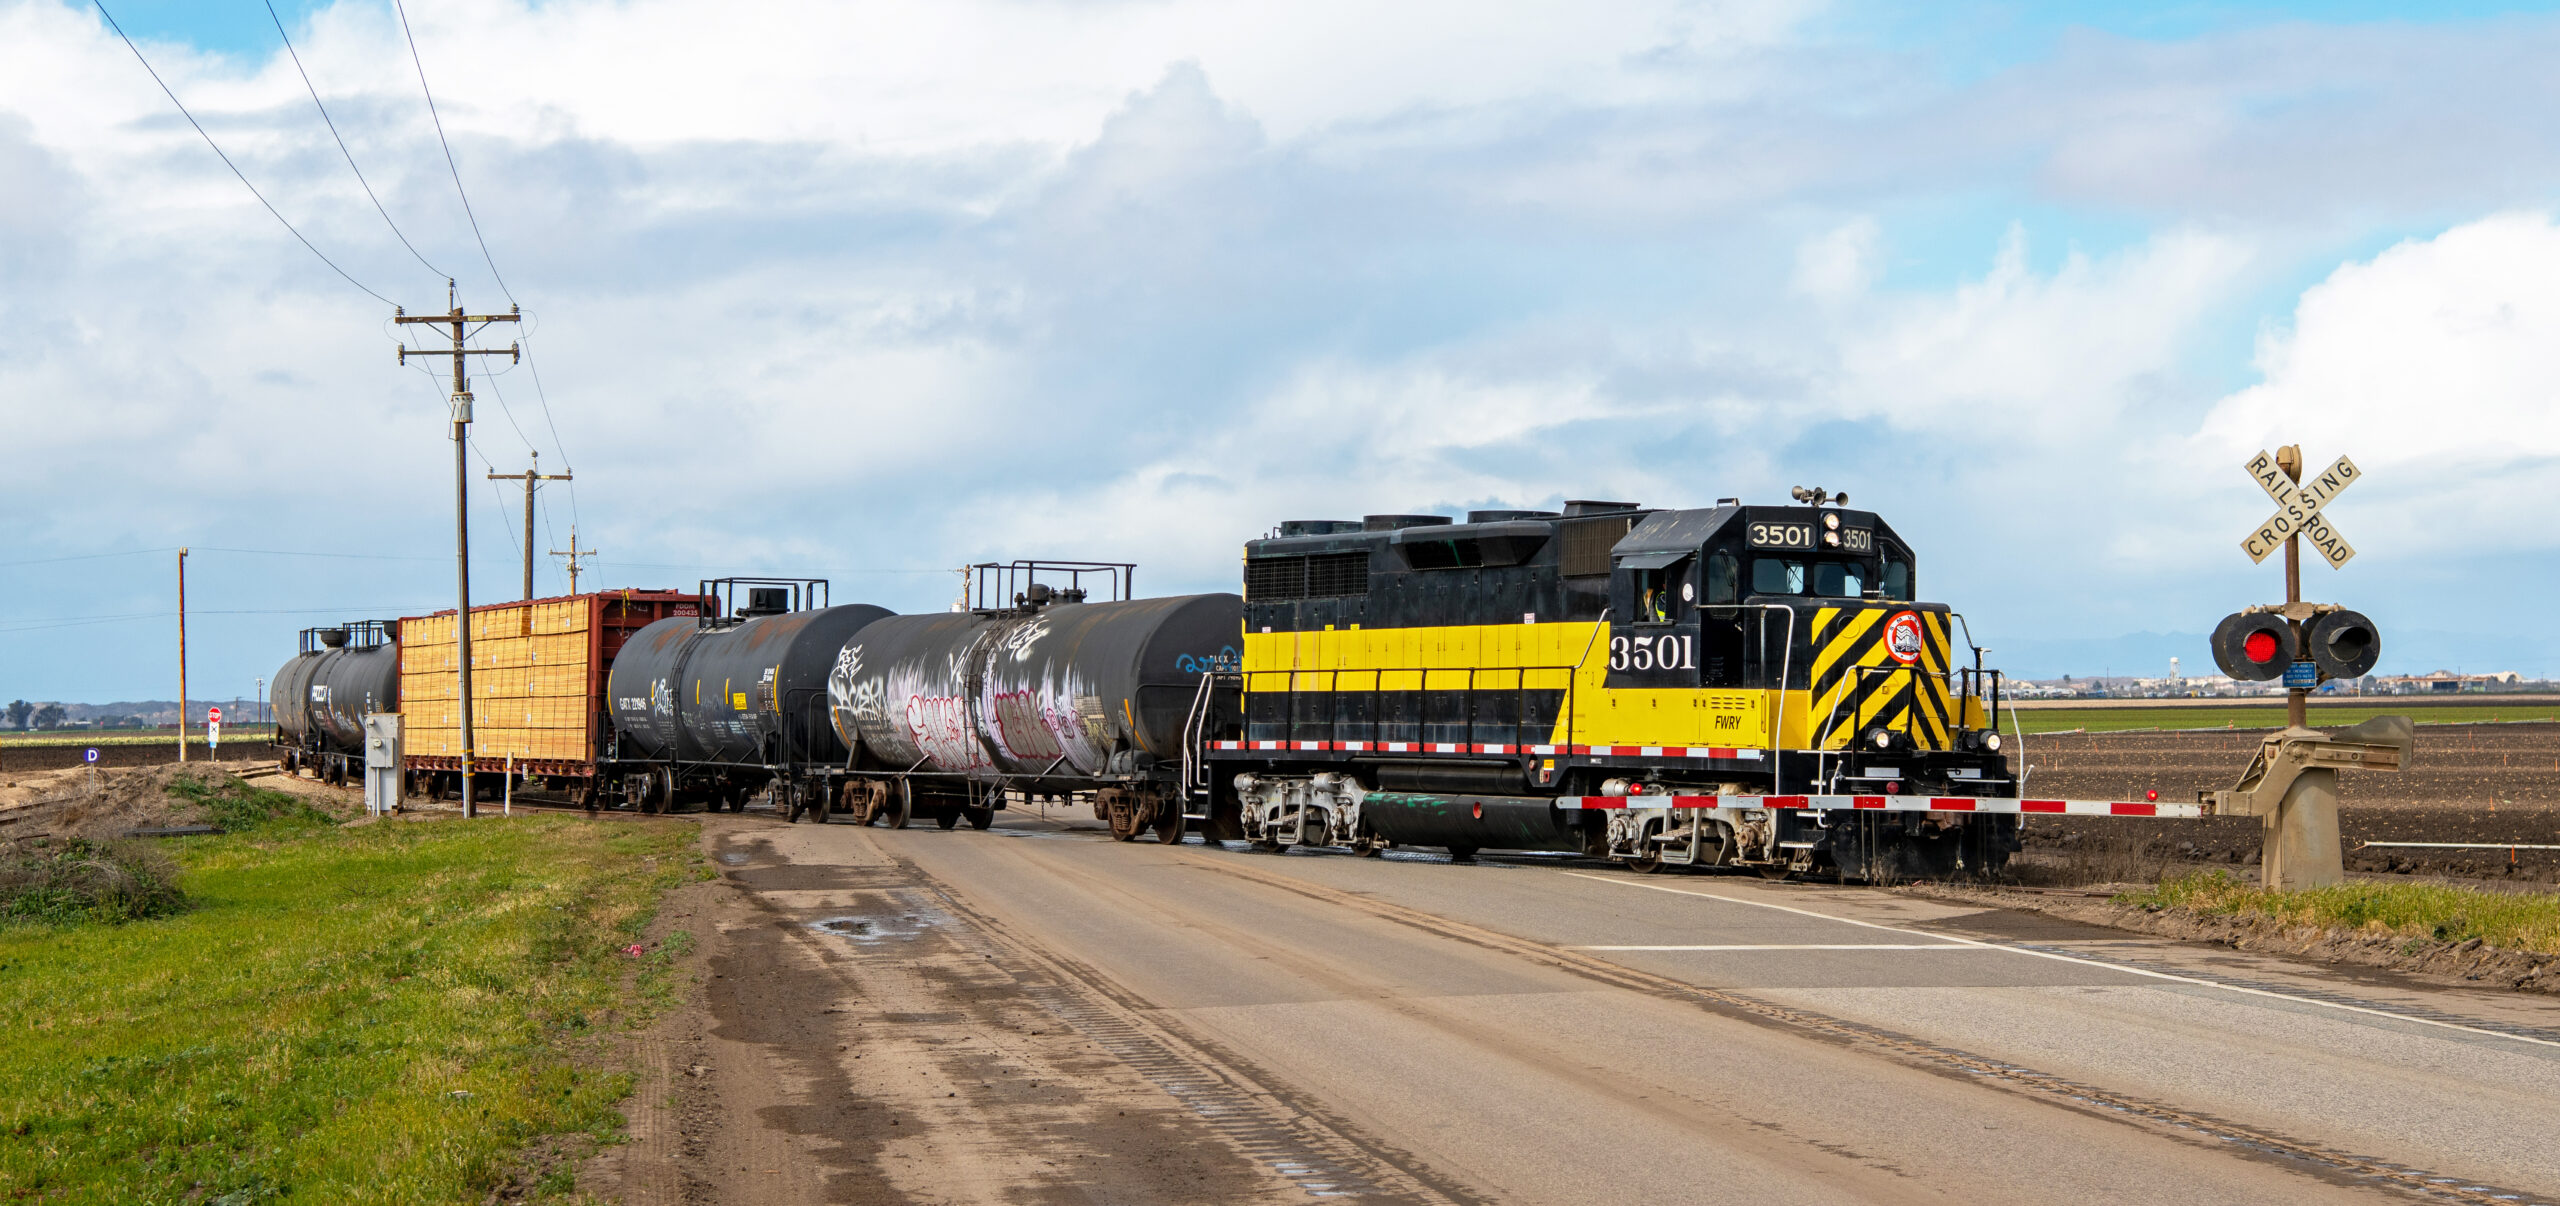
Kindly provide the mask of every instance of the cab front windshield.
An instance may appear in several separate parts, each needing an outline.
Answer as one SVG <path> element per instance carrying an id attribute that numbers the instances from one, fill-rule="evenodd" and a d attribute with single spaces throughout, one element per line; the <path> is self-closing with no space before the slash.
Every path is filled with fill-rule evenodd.
<path id="1" fill-rule="evenodd" d="M 1753 560 L 1751 570 L 1751 592 L 1755 594 L 1839 598 L 1861 598 L 1870 589 L 1872 574 L 1870 567 L 1862 561 L 1840 560 L 1814 560 L 1778 557 L 1760 557 Z M 1908 591 L 1906 573 L 1903 577 L 1903 590 Z"/>

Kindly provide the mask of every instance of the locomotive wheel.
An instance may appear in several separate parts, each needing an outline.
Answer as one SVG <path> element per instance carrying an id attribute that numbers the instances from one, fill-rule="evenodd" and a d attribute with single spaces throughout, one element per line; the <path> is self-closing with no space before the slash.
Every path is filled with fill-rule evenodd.
<path id="1" fill-rule="evenodd" d="M 995 810 L 991 807 L 980 807 L 967 810 L 966 817 L 972 829 L 982 831 L 989 829 L 993 822 Z"/>
<path id="2" fill-rule="evenodd" d="M 888 817 L 889 827 L 893 829 L 907 829 L 912 819 L 914 806 L 913 790 L 910 782 L 902 779 L 898 783 L 891 800 Z"/>
<path id="3" fill-rule="evenodd" d="M 1160 805 L 1162 812 L 1156 820 L 1154 827 L 1156 837 L 1160 844 L 1170 845 L 1181 844 L 1184 835 L 1185 819 L 1180 807 L 1170 804 Z"/>

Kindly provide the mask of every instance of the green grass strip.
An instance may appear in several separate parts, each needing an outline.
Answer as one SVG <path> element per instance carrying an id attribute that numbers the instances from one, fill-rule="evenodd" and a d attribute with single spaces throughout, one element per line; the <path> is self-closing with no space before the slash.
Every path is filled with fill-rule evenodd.
<path id="1" fill-rule="evenodd" d="M 610 1140 L 629 1078 L 577 1060 L 581 1037 L 630 1020 L 622 956 L 667 888 L 696 872 L 692 825 L 601 823 L 565 816 L 385 823 L 339 829 L 287 814 L 250 832 L 172 842 L 191 907 L 174 917 L 107 925 L 0 927 L 0 1030 L 9 1040 L 0 1068 L 0 1201 L 426 1203 L 483 1201 L 533 1137 L 579 1130 Z M 642 1001 L 668 995 L 642 978 Z"/>
<path id="2" fill-rule="evenodd" d="M 2244 729 L 2275 729 L 2286 724 L 2286 707 L 2280 699 L 2272 703 L 2219 706 L 2084 708 L 2021 708 L 2013 711 L 2023 732 L 2030 735 L 2078 730 L 2097 732 L 2225 728 Z M 2498 706 L 2410 706 L 2378 701 L 2369 704 L 2311 706 L 2308 719 L 2315 728 L 2353 725 L 2380 715 L 2406 715 L 2419 725 L 2560 720 L 2560 704 L 2545 703 Z"/>
<path id="3" fill-rule="evenodd" d="M 2265 917 L 2286 924 L 2311 924 L 2443 942 L 2462 942 L 2477 938 L 2489 947 L 2560 955 L 2560 894 L 2495 891 L 2435 884 L 2352 882 L 2320 889 L 2280 892 L 2263 889 L 2225 871 L 2207 870 L 2165 880 L 2156 889 L 2119 898 L 2131 904 L 2182 908 L 2210 914 Z"/>

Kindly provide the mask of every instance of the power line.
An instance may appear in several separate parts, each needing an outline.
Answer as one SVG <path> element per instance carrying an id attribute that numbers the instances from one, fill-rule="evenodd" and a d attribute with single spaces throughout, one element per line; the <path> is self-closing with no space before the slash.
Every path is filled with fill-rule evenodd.
<path id="1" fill-rule="evenodd" d="M 479 227 L 465 191 L 436 107 L 410 27 L 402 0 L 395 0 L 395 7 L 401 22 L 405 39 L 412 53 L 413 60 L 438 138 L 467 217 L 492 275 L 511 304 L 517 303 L 495 265 Z"/>
<path id="2" fill-rule="evenodd" d="M 449 275 L 428 262 L 394 222 L 358 168 L 349 149 L 321 100 L 270 0 L 266 0 L 266 6 L 284 44 L 327 126 L 340 147 L 347 163 L 377 210 L 395 235 L 420 263 L 435 275 L 450 279 Z"/>
<path id="3" fill-rule="evenodd" d="M 190 547 L 197 553 L 216 552 L 257 555 L 387 561 L 424 562 L 441 562 L 443 558 L 430 558 L 314 551 L 237 548 L 195 545 Z M 8 562 L 0 562 L 0 568 L 6 568 L 132 556 L 163 554 L 174 551 L 176 545 L 153 548 Z"/>
<path id="4" fill-rule="evenodd" d="M 457 164 L 441 122 L 405 10 L 404 0 L 395 0 L 395 8 L 401 23 L 405 41 L 412 53 L 413 61 L 440 145 L 476 241 L 493 278 L 512 305 L 521 306 L 497 268 L 482 233 L 460 177 Z M 532 353 L 530 334 L 519 338 L 524 359 L 536 386 L 539 403 L 565 470 L 574 473 L 574 463 L 567 455 L 547 400 L 547 393 Z M 570 485 L 570 498 L 574 522 L 577 516 L 577 500 L 574 479 Z M 501 396 L 502 411 L 507 409 Z"/>
<path id="5" fill-rule="evenodd" d="M 388 306 L 397 304 L 361 283 L 322 252 L 273 206 L 226 154 L 178 99 L 100 0 L 93 0 L 102 16 L 128 47 L 166 95 L 224 163 L 261 204 L 304 246 L 350 284 Z"/>

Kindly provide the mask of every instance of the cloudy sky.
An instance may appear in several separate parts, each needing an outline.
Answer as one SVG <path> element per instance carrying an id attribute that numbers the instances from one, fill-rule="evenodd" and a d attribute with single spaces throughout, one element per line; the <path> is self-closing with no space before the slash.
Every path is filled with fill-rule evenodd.
<path id="1" fill-rule="evenodd" d="M 483 380 L 471 459 L 475 598 L 518 591 L 522 501 L 480 474 L 574 467 L 536 510 L 538 548 L 598 547 L 586 585 L 677 585 L 724 572 L 828 576 L 836 601 L 944 607 L 964 561 L 1031 556 L 1139 561 L 1143 593 L 1234 588 L 1237 545 L 1283 519 L 1617 498 L 1676 507 L 1822 484 L 1882 513 L 1920 548 L 1924 594 L 1953 603 L 2015 672 L 2160 673 L 2224 612 L 2281 594 L 2237 542 L 2271 507 L 2239 468 L 2258 449 L 2297 440 L 2319 464 L 2347 452 L 2369 476 L 2331 510 L 2360 557 L 2307 583 L 2381 622 L 2388 672 L 2456 665 L 2560 676 L 2551 612 L 2560 494 L 2560 19 L 2545 6 L 2332 4 L 1825 4 L 924 0 L 914 3 L 449 0 L 411 10 L 416 45 L 489 255 L 472 235 L 393 9 L 375 0 L 277 4 L 306 73 L 391 222 L 375 211 L 256 0 L 110 3 L 152 64 L 260 192 L 362 290 L 296 242 L 202 141 L 92 6 L 0 0 L 0 698 L 103 700 L 174 695 L 174 547 L 188 545 L 192 694 L 248 694 L 315 622 L 451 606 L 453 479 L 442 385 L 394 362 L 389 304 L 441 311 L 449 274 L 475 312 L 522 304 L 531 363 Z"/>

